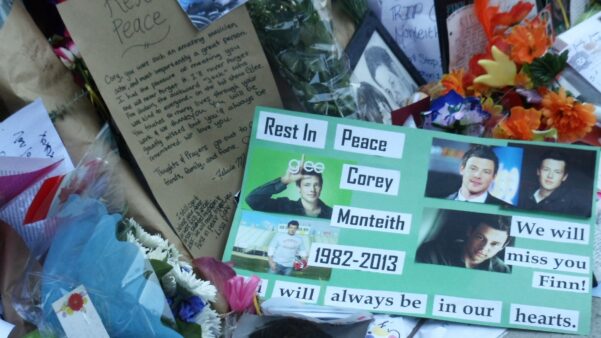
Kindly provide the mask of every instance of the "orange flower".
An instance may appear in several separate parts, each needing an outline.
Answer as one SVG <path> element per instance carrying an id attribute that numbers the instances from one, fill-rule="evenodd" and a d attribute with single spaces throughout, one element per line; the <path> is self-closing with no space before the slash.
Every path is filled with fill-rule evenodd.
<path id="1" fill-rule="evenodd" d="M 541 111 L 533 108 L 527 109 L 521 106 L 512 107 L 509 117 L 499 123 L 493 131 L 493 136 L 497 138 L 502 138 L 522 140 L 532 140 L 534 135 L 532 130 L 536 130 L 540 125 Z"/>
<path id="2" fill-rule="evenodd" d="M 557 129 L 560 142 L 573 142 L 578 140 L 585 136 L 592 128 L 595 124 L 596 120 L 594 113 L 594 108 L 592 105 L 579 102 L 572 97 L 568 96 L 564 88 L 560 88 L 558 93 L 550 91 L 543 96 L 542 103 L 542 112 L 546 123 L 548 127 Z"/>
<path id="3" fill-rule="evenodd" d="M 525 25 L 517 26 L 513 28 L 510 34 L 507 38 L 507 42 L 512 45 L 511 56 L 514 61 L 519 64 L 531 63 L 535 59 L 545 54 L 547 50 L 551 45 L 551 40 L 547 34 L 545 22 L 538 19 L 526 20 Z"/>
<path id="4" fill-rule="evenodd" d="M 503 118 L 503 106 L 501 105 L 495 104 L 494 100 L 490 96 L 485 98 L 481 98 L 481 103 L 482 109 L 492 115 L 485 123 L 485 129 L 490 130 L 497 125 L 499 121 Z"/>
<path id="5" fill-rule="evenodd" d="M 444 95 L 448 93 L 448 92 L 452 90 L 456 91 L 459 95 L 465 96 L 465 91 L 463 87 L 463 83 L 464 71 L 463 69 L 455 69 L 449 73 L 442 76 L 441 83 L 445 89 Z"/>
<path id="6" fill-rule="evenodd" d="M 499 34 L 498 30 L 503 31 L 509 27 L 521 21 L 526 17 L 533 7 L 531 3 L 520 1 L 512 7 L 509 12 L 500 12 L 499 6 L 489 6 L 489 0 L 475 0 L 474 5 L 474 11 L 489 41 L 493 41 L 495 34 Z"/>
<path id="7" fill-rule="evenodd" d="M 533 87 L 533 83 L 531 79 L 524 71 L 521 71 L 516 74 L 515 79 L 515 85 L 516 87 L 520 87 L 528 89 L 532 89 Z"/>

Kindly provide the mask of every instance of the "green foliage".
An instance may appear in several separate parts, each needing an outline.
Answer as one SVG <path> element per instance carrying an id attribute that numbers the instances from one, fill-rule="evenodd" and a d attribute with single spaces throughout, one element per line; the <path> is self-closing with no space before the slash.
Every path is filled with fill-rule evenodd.
<path id="1" fill-rule="evenodd" d="M 343 9 L 356 25 L 359 25 L 368 9 L 367 0 L 339 0 L 341 3 Z"/>
<path id="2" fill-rule="evenodd" d="M 36 330 L 32 331 L 23 337 L 24 338 L 41 338 L 41 334 L 40 334 L 39 330 Z"/>
<path id="3" fill-rule="evenodd" d="M 568 54 L 567 50 L 560 55 L 548 53 L 541 57 L 536 59 L 530 64 L 523 67 L 525 71 L 531 78 L 535 87 L 550 87 L 552 88 L 556 78 L 565 68 L 567 64 Z"/>
<path id="4" fill-rule="evenodd" d="M 350 69 L 347 58 L 339 51 L 335 41 L 332 28 L 329 21 L 323 20 L 318 11 L 311 0 L 284 0 L 280 1 L 266 0 L 252 0 L 246 3 L 262 45 L 268 57 L 275 61 L 281 73 L 308 112 L 325 115 L 347 116 L 357 109 L 350 85 Z"/>
<path id="5" fill-rule="evenodd" d="M 173 267 L 169 264 L 163 261 L 154 259 L 150 259 L 150 262 L 153 269 L 159 280 L 161 280 L 167 273 L 173 269 Z"/>
<path id="6" fill-rule="evenodd" d="M 202 338 L 202 330 L 201 326 L 195 323 L 189 323 L 176 319 L 177 329 L 178 333 L 179 333 L 185 338 Z"/>

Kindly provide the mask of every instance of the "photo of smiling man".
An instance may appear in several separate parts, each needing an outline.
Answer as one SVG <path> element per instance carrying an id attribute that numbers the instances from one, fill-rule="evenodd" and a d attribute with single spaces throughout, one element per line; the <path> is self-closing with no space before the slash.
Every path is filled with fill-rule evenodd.
<path id="1" fill-rule="evenodd" d="M 292 160 L 288 163 L 288 167 L 284 175 L 266 183 L 252 190 L 246 197 L 246 203 L 254 210 L 268 212 L 284 213 L 295 215 L 324 218 L 331 218 L 332 212 L 332 208 L 324 203 L 320 198 L 323 186 L 323 177 L 324 165 L 306 161 L 305 163 L 304 154 L 300 160 Z M 285 197 L 272 198 L 272 196 L 285 190 L 289 184 L 293 184 L 297 186 L 300 198 L 295 201 Z"/>
<path id="2" fill-rule="evenodd" d="M 426 241 L 420 245 L 416 253 L 415 262 L 459 267 L 463 268 L 505 273 L 511 272 L 510 267 L 503 262 L 500 253 L 511 241 L 510 232 L 511 218 L 506 216 L 472 213 L 455 211 L 453 212 L 442 212 L 444 221 L 441 229 L 433 239 Z"/>
<path id="3" fill-rule="evenodd" d="M 425 196 L 465 202 L 490 204 L 502 206 L 509 206 L 517 202 L 517 196 L 521 159 L 521 149 L 509 147 L 493 147 L 485 145 L 464 143 L 440 139 L 434 139 L 432 149 Z"/>
<path id="4" fill-rule="evenodd" d="M 458 190 L 446 197 L 448 199 L 462 201 L 503 205 L 509 204 L 504 201 L 492 195 L 488 190 L 494 180 L 498 170 L 499 164 L 498 158 L 489 146 L 475 145 L 465 153 L 462 159 L 459 171 L 462 177 L 462 183 Z"/>

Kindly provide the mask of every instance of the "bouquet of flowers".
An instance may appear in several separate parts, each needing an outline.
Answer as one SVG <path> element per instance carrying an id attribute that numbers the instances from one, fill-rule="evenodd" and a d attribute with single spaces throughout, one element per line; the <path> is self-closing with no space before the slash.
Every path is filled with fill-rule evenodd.
<path id="1" fill-rule="evenodd" d="M 557 78 L 567 64 L 567 52 L 558 55 L 549 51 L 554 37 L 549 33 L 547 21 L 540 16 L 533 19 L 525 19 L 534 5 L 520 1 L 507 12 L 501 12 L 498 6 L 491 6 L 487 0 L 474 0 L 474 10 L 488 41 L 486 49 L 480 53 L 472 56 L 468 69 L 454 69 L 435 84 L 426 89 L 433 98 L 431 110 L 425 114 L 424 127 L 471 135 L 520 140 L 539 140 L 573 142 L 580 140 L 590 131 L 595 123 L 594 106 L 579 101 L 557 82 Z"/>
<path id="2" fill-rule="evenodd" d="M 121 238 L 137 245 L 140 250 L 150 262 L 155 273 L 166 296 L 170 308 L 175 317 L 175 322 L 168 323 L 186 338 L 202 337 L 207 338 L 220 337 L 221 331 L 221 325 L 220 318 L 216 311 L 211 307 L 211 303 L 215 301 L 217 290 L 211 283 L 198 279 L 191 265 L 180 259 L 181 255 L 175 247 L 159 235 L 152 235 L 148 233 L 134 220 L 130 218 L 122 221 Z"/>

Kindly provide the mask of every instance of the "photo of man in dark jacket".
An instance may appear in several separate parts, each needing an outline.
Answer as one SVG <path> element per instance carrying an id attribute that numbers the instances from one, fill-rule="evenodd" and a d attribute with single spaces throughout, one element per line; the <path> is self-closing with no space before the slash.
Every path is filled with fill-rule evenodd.
<path id="1" fill-rule="evenodd" d="M 579 215 L 588 215 L 587 207 L 581 200 L 574 195 L 569 186 L 570 182 L 569 178 L 570 162 L 567 155 L 564 152 L 556 150 L 550 150 L 543 153 L 539 158 L 536 173 L 538 181 L 538 186 L 533 189 L 524 188 L 524 192 L 520 198 L 518 207 L 524 209 Z"/>
<path id="2" fill-rule="evenodd" d="M 433 240 L 421 244 L 416 253 L 416 262 L 450 266 L 504 273 L 511 273 L 510 269 L 498 255 L 510 243 L 510 226 L 511 222 L 509 217 L 503 216 L 482 214 L 477 217 L 466 217 L 471 223 L 468 228 L 465 238 L 450 240 L 445 236 L 440 236 Z M 455 219 L 451 222 L 460 222 L 465 220 Z"/>

